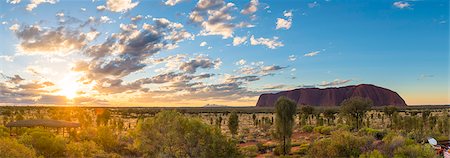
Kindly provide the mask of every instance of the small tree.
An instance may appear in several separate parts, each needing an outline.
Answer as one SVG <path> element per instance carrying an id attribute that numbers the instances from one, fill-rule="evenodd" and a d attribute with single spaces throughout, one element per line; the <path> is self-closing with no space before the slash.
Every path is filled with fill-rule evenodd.
<path id="1" fill-rule="evenodd" d="M 276 105 L 276 110 L 275 127 L 276 131 L 275 135 L 278 140 L 279 140 L 281 147 L 278 149 L 282 150 L 280 152 L 284 155 L 288 154 L 290 150 L 290 144 L 292 132 L 292 130 L 294 123 L 294 117 L 296 113 L 296 103 L 293 101 L 285 97 L 281 97 L 277 100 Z"/>
<path id="2" fill-rule="evenodd" d="M 334 109 L 326 109 L 324 112 L 324 117 L 325 117 L 327 121 L 327 125 L 331 125 L 334 121 L 335 117 L 335 114 L 338 112 Z M 329 122 L 331 121 L 332 123 Z"/>
<path id="3" fill-rule="evenodd" d="M 237 133 L 239 126 L 239 121 L 238 116 L 236 112 L 232 112 L 229 118 L 228 123 L 228 127 L 231 133 L 233 138 L 234 138 L 234 137 Z"/>
<path id="4" fill-rule="evenodd" d="M 361 123 L 365 113 L 370 109 L 373 104 L 373 102 L 369 99 L 364 98 L 360 97 L 353 97 L 343 101 L 340 106 L 341 106 L 341 109 L 340 110 L 342 114 L 349 117 L 353 120 L 357 130 L 359 129 Z"/>
<path id="5" fill-rule="evenodd" d="M 392 124 L 392 119 L 393 115 L 397 113 L 398 110 L 397 107 L 393 106 L 387 106 L 385 107 L 384 107 L 383 111 L 386 116 L 389 117 L 390 121 L 390 123 L 389 128 Z"/>
<path id="6" fill-rule="evenodd" d="M 300 108 L 301 112 L 302 113 L 305 120 L 308 119 L 308 124 L 311 125 L 312 123 L 311 124 L 311 119 L 309 119 L 309 116 L 313 114 L 315 109 L 313 108 L 315 107 L 309 106 L 304 106 Z"/>

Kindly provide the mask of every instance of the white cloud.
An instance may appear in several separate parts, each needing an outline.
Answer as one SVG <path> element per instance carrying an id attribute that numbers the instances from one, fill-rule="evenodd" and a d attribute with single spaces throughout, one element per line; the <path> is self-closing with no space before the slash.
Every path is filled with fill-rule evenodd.
<path id="1" fill-rule="evenodd" d="M 295 55 L 290 55 L 288 58 L 289 61 L 295 61 L 297 59 Z"/>
<path id="2" fill-rule="evenodd" d="M 109 10 L 113 12 L 126 12 L 131 9 L 135 7 L 140 3 L 138 2 L 134 2 L 133 4 L 132 0 L 107 0 L 106 4 L 106 8 Z"/>
<path id="3" fill-rule="evenodd" d="M 63 12 L 59 12 L 55 15 L 58 17 L 64 17 L 65 14 Z"/>
<path id="4" fill-rule="evenodd" d="M 21 0 L 8 0 L 5 2 L 12 4 L 17 4 L 21 2 Z"/>
<path id="5" fill-rule="evenodd" d="M 173 6 L 185 0 L 168 0 L 163 3 L 168 6 Z"/>
<path id="6" fill-rule="evenodd" d="M 330 86 L 337 86 L 345 84 L 352 81 L 353 80 L 347 79 L 349 80 L 345 80 L 335 79 L 334 81 L 330 82 L 326 81 L 322 81 L 322 83 L 317 85 L 320 86 L 327 87 Z"/>
<path id="7" fill-rule="evenodd" d="M 393 5 L 396 7 L 401 9 L 410 8 L 411 5 L 407 2 L 403 1 L 396 1 L 398 2 L 394 2 Z"/>
<path id="8" fill-rule="evenodd" d="M 252 35 L 250 39 L 250 44 L 253 45 L 264 45 L 269 48 L 271 49 L 275 49 L 277 47 L 281 47 L 285 45 L 281 42 L 277 41 L 278 39 L 278 37 L 273 37 L 272 39 L 266 38 L 262 38 L 262 37 L 255 39 L 253 35 Z"/>
<path id="9" fill-rule="evenodd" d="M 26 10 L 28 11 L 32 11 L 35 8 L 40 4 L 43 3 L 47 3 L 54 4 L 58 1 L 56 0 L 31 0 L 29 4 L 26 6 Z"/>
<path id="10" fill-rule="evenodd" d="M 290 28 L 292 24 L 292 15 L 293 17 L 292 11 L 284 11 L 283 14 L 287 19 L 281 18 L 277 18 L 276 27 L 277 30 L 282 28 L 287 30 L 290 29 Z"/>
<path id="11" fill-rule="evenodd" d="M 233 38 L 233 46 L 236 46 L 242 44 L 246 42 L 247 38 L 246 36 L 242 37 L 237 37 Z"/>
<path id="12" fill-rule="evenodd" d="M 20 25 L 18 24 L 14 24 L 8 28 L 10 29 L 8 30 L 14 31 L 14 32 L 18 30 L 20 27 Z"/>
<path id="13" fill-rule="evenodd" d="M 293 16 L 292 11 L 284 11 L 283 14 L 285 17 L 289 17 L 288 18 Z"/>
<path id="14" fill-rule="evenodd" d="M 241 59 L 234 64 L 239 65 L 244 65 L 246 62 L 246 60 L 242 59 Z"/>
<path id="15" fill-rule="evenodd" d="M 101 6 L 97 6 L 96 9 L 99 11 L 103 11 L 107 8 L 103 5 L 99 5 Z"/>
<path id="16" fill-rule="evenodd" d="M 318 55 L 320 52 L 321 51 L 315 51 L 311 52 L 303 55 L 306 57 L 310 57 Z"/>
<path id="17" fill-rule="evenodd" d="M 207 44 L 207 42 L 201 42 L 200 45 L 202 47 L 206 46 Z"/>
<path id="18" fill-rule="evenodd" d="M 13 62 L 14 60 L 14 56 L 10 56 L 2 55 L 1 54 L 0 59 L 2 59 L 9 62 Z"/>
<path id="19" fill-rule="evenodd" d="M 258 0 L 251 0 L 247 7 L 245 9 L 241 10 L 241 14 L 251 14 L 257 11 L 257 7 L 259 4 Z"/>
<path id="20" fill-rule="evenodd" d="M 100 18 L 100 22 L 103 23 L 112 23 L 111 19 L 107 16 L 101 16 Z"/>
<path id="21" fill-rule="evenodd" d="M 80 10 L 84 12 L 85 10 L 86 12 L 86 8 L 80 8 Z"/>
<path id="22" fill-rule="evenodd" d="M 283 28 L 287 30 L 288 28 L 289 30 L 292 24 L 292 20 L 291 19 L 287 19 L 277 18 L 276 27 L 276 29 L 280 29 Z"/>

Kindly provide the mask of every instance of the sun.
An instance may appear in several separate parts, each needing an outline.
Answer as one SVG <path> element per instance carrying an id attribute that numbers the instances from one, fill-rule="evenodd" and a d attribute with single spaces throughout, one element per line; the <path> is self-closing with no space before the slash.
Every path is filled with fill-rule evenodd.
<path id="1" fill-rule="evenodd" d="M 77 93 L 80 87 L 81 86 L 79 82 L 77 82 L 77 75 L 73 73 L 71 73 L 67 75 L 59 82 L 58 83 L 58 87 L 60 88 L 60 92 L 59 90 L 58 94 L 66 97 L 66 98 L 71 100 L 77 97 Z"/>

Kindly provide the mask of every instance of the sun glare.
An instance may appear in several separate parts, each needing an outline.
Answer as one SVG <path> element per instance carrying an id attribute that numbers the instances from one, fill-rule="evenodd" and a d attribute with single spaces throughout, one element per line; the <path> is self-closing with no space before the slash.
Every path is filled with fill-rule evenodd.
<path id="1" fill-rule="evenodd" d="M 80 84 L 77 81 L 77 79 L 76 74 L 72 73 L 64 77 L 58 84 L 58 85 L 60 89 L 59 94 L 64 96 L 68 99 L 73 99 L 77 96 L 77 92 L 79 89 Z"/>

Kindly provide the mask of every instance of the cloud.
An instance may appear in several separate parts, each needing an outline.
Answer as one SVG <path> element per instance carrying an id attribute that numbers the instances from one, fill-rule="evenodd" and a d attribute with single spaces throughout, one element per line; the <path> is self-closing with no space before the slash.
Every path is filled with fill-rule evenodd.
<path id="1" fill-rule="evenodd" d="M 295 61 L 297 59 L 295 55 L 290 55 L 288 58 L 289 61 Z"/>
<path id="2" fill-rule="evenodd" d="M 17 4 L 21 2 L 21 0 L 8 0 L 5 2 L 12 4 Z"/>
<path id="3" fill-rule="evenodd" d="M 9 62 L 13 62 L 15 57 L 16 56 L 12 56 L 2 55 L 1 54 L 0 59 L 2 59 Z"/>
<path id="4" fill-rule="evenodd" d="M 212 60 L 203 56 L 199 56 L 187 62 L 182 64 L 179 69 L 185 72 L 192 74 L 196 72 L 198 68 L 208 69 L 211 68 L 217 68 L 220 66 L 221 62 L 221 60 L 220 59 Z"/>
<path id="5" fill-rule="evenodd" d="M 166 49 L 171 49 L 183 40 L 191 38 L 191 35 L 183 29 L 183 24 L 175 23 L 163 18 L 152 18 L 154 24 L 150 24 L 144 23 L 139 30 L 135 24 L 121 24 L 122 32 L 113 34 L 102 43 L 92 45 L 84 49 L 83 53 L 92 59 L 85 61 L 81 61 L 77 62 L 73 70 L 79 72 L 84 72 L 84 76 L 81 80 L 86 83 L 97 81 L 97 85 L 103 82 L 120 83 L 118 79 L 140 70 L 147 66 L 146 59 L 159 52 Z"/>
<path id="6" fill-rule="evenodd" d="M 238 46 L 238 45 L 246 43 L 247 39 L 247 37 L 245 36 L 243 37 L 234 37 L 233 40 L 233 46 Z"/>
<path id="7" fill-rule="evenodd" d="M 339 86 L 347 83 L 353 81 L 349 79 L 347 80 L 345 80 L 335 79 L 335 80 L 331 82 L 325 81 L 324 81 L 320 84 L 317 85 L 320 86 L 325 87 L 334 86 Z"/>
<path id="8" fill-rule="evenodd" d="M 113 23 L 111 19 L 107 16 L 101 16 L 100 18 L 100 22 L 103 23 Z"/>
<path id="9" fill-rule="evenodd" d="M 308 53 L 304 54 L 305 57 L 310 57 L 318 55 L 320 52 L 321 51 L 315 51 Z"/>
<path id="10" fill-rule="evenodd" d="M 271 39 L 267 38 L 262 38 L 262 37 L 255 39 L 253 35 L 252 35 L 250 39 L 250 44 L 253 45 L 264 45 L 269 48 L 271 49 L 275 49 L 275 48 L 284 46 L 285 45 L 281 42 L 278 42 L 278 37 L 276 37 L 276 36 Z"/>
<path id="11" fill-rule="evenodd" d="M 164 5 L 170 6 L 174 6 L 179 3 L 185 0 L 166 0 L 164 3 Z"/>
<path id="12" fill-rule="evenodd" d="M 239 65 L 245 65 L 246 61 L 247 60 L 241 59 L 234 64 Z"/>
<path id="13" fill-rule="evenodd" d="M 132 0 L 107 0 L 106 5 L 106 9 L 107 9 L 113 12 L 127 12 L 127 11 L 132 9 L 138 5 L 140 3 L 138 2 L 132 2 Z"/>
<path id="14" fill-rule="evenodd" d="M 435 76 L 433 75 L 427 74 L 423 74 L 419 76 L 418 80 L 424 80 L 429 78 L 433 78 Z"/>
<path id="15" fill-rule="evenodd" d="M 277 18 L 276 27 L 277 30 L 282 28 L 287 30 L 290 29 L 290 28 L 292 24 L 292 11 L 285 11 L 284 10 L 283 15 L 288 18 L 287 19 L 281 18 Z"/>
<path id="16" fill-rule="evenodd" d="M 252 14 L 256 12 L 258 8 L 259 2 L 258 0 L 250 0 L 250 2 L 245 9 L 241 10 L 241 14 Z"/>
<path id="17" fill-rule="evenodd" d="M 280 29 L 283 28 L 287 30 L 288 28 L 289 30 L 292 24 L 292 20 L 291 19 L 285 20 L 287 19 L 277 18 L 276 27 L 276 29 Z"/>
<path id="18" fill-rule="evenodd" d="M 9 30 L 14 31 L 15 33 L 15 31 L 19 30 L 20 26 L 19 24 L 13 24 L 13 25 L 9 27 Z"/>
<path id="19" fill-rule="evenodd" d="M 288 18 L 290 18 L 294 15 L 293 14 L 291 10 L 290 11 L 286 11 L 286 9 L 283 13 L 283 17 L 284 16 Z"/>
<path id="20" fill-rule="evenodd" d="M 98 6 L 95 8 L 99 11 L 104 11 L 106 8 L 106 6 L 102 5 Z"/>
<path id="21" fill-rule="evenodd" d="M 236 71 L 241 74 L 252 75 L 269 75 L 273 73 L 274 72 L 287 68 L 287 67 L 277 65 L 265 66 L 264 66 L 262 62 L 260 63 L 252 63 L 249 65 L 243 65 Z"/>
<path id="22" fill-rule="evenodd" d="M 263 87 L 264 90 L 270 90 L 281 89 L 286 87 L 286 85 L 279 84 L 281 85 L 272 85 Z"/>
<path id="23" fill-rule="evenodd" d="M 20 41 L 20 43 L 17 48 L 21 52 L 25 54 L 66 54 L 75 51 L 79 50 L 85 46 L 88 41 L 86 37 L 86 34 L 75 30 L 70 30 L 66 28 L 61 26 L 56 28 L 43 28 L 39 26 L 35 25 L 31 25 L 23 27 L 15 32 L 16 36 Z"/>
<path id="24" fill-rule="evenodd" d="M 62 96 L 52 95 L 51 93 L 58 90 L 54 86 L 55 84 L 51 82 L 47 81 L 27 81 L 23 78 L 18 75 L 9 76 L 2 74 L 0 75 L 8 81 L 4 82 L 0 82 L 0 103 L 9 103 L 32 104 L 37 104 L 35 103 L 44 104 L 66 104 L 66 98 Z"/>
<path id="25" fill-rule="evenodd" d="M 220 35 L 224 39 L 228 38 L 233 37 L 234 29 L 238 27 L 248 27 L 253 26 L 250 24 L 237 22 L 237 24 L 232 21 L 236 18 L 232 16 L 231 11 L 236 10 L 235 3 L 226 3 L 222 0 L 199 0 L 195 7 L 191 13 L 189 13 L 189 17 L 192 22 L 201 26 L 202 30 L 200 31 L 199 35 L 205 36 L 214 35 Z"/>
<path id="26" fill-rule="evenodd" d="M 31 0 L 29 4 L 27 4 L 26 9 L 27 11 L 31 11 L 39 5 L 43 3 L 47 3 L 54 4 L 59 1 L 57 0 Z"/>
<path id="27" fill-rule="evenodd" d="M 400 9 L 404 9 L 412 7 L 411 6 L 408 2 L 404 1 L 396 1 L 398 2 L 394 2 L 393 5 L 395 7 L 399 8 Z"/>
<path id="28" fill-rule="evenodd" d="M 204 42 L 204 41 L 200 43 L 200 46 L 203 47 L 207 45 L 207 42 Z"/>

